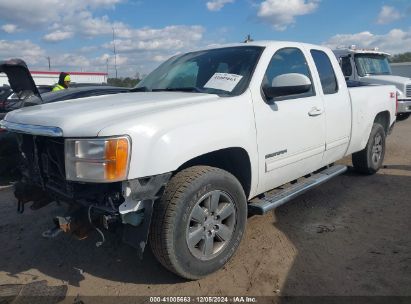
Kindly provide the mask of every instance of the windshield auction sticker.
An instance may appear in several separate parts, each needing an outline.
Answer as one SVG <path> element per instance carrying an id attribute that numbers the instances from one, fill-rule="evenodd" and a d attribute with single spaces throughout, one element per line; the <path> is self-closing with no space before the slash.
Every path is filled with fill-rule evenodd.
<path id="1" fill-rule="evenodd" d="M 239 82 L 243 77 L 243 76 L 235 74 L 223 73 L 215 73 L 208 81 L 204 86 L 204 88 L 218 89 L 230 92 L 234 91 L 233 90 Z"/>

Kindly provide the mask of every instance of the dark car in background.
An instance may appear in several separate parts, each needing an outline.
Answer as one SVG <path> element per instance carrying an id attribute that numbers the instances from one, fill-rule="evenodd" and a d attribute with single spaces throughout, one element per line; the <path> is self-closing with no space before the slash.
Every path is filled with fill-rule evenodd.
<path id="1" fill-rule="evenodd" d="M 13 93 L 6 102 L 3 112 L 3 118 L 7 112 L 18 109 L 24 107 L 47 103 L 62 101 L 72 99 L 76 99 L 86 97 L 120 93 L 127 92 L 130 90 L 129 88 L 108 86 L 89 85 L 85 86 L 80 86 L 63 90 L 52 92 L 51 90 L 52 88 L 44 93 L 41 92 L 42 88 L 39 89 L 41 97 L 41 100 L 37 95 L 33 95 L 19 100 L 17 93 Z M 2 117 L 0 113 L 0 120 Z"/>
<path id="2" fill-rule="evenodd" d="M 8 96 L 2 100 L 1 97 L 1 87 L 0 90 L 0 120 L 4 117 L 6 113 L 16 109 L 20 108 L 22 104 L 22 101 L 27 99 L 30 96 L 25 96 L 21 97 L 16 93 L 8 86 L 5 87 L 8 87 L 8 94 L 4 94 L 4 96 Z M 47 92 L 51 92 L 53 88 L 53 86 L 49 85 L 40 85 L 36 87 L 41 95 Z"/>
<path id="3" fill-rule="evenodd" d="M 13 90 L 8 85 L 4 85 L 0 87 L 0 115 L 6 111 L 7 110 L 5 110 L 8 97 L 13 94 Z"/>
<path id="4" fill-rule="evenodd" d="M 9 112 L 24 107 L 73 99 L 95 96 L 128 92 L 130 88 L 108 86 L 102 85 L 90 85 L 74 84 L 74 86 L 67 89 L 54 92 L 51 91 L 53 87 L 44 85 L 36 86 L 32 77 L 24 61 L 16 59 L 5 61 L 0 61 L 0 72 L 6 73 L 11 86 L 6 86 L 0 87 L 0 98 L 2 93 L 6 96 L 4 100 L 0 99 L 0 121 Z M 0 128 L 0 178 L 7 174 L 11 175 L 16 172 L 18 164 L 18 149 L 17 142 L 13 134 L 8 132 Z"/>

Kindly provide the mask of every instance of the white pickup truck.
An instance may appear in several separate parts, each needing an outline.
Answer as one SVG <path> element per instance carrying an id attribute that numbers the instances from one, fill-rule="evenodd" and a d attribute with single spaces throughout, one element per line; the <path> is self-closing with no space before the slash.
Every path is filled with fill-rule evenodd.
<path id="1" fill-rule="evenodd" d="M 406 120 L 411 114 L 411 78 L 393 75 L 388 60 L 389 54 L 375 49 L 361 49 L 354 46 L 351 47 L 334 50 L 336 56 L 340 63 L 343 73 L 347 80 L 359 81 L 374 84 L 384 84 L 395 85 L 397 89 L 398 101 L 397 120 Z"/>
<path id="2" fill-rule="evenodd" d="M 330 49 L 315 45 L 287 42 L 251 42 L 186 53 L 169 59 L 150 74 L 131 92 L 108 96 L 92 97 L 24 108 L 8 113 L 1 123 L 2 127 L 18 134 L 23 160 L 23 179 L 16 186 L 15 192 L 21 212 L 26 202 L 33 202 L 32 208 L 36 209 L 56 200 L 69 204 L 70 213 L 55 218 L 56 227 L 45 232 L 43 236 L 52 237 L 62 230 L 84 237 L 89 229 L 98 230 L 104 242 L 104 231 L 113 230 L 120 231 L 124 241 L 142 253 L 148 240 L 157 259 L 169 270 L 187 279 L 197 279 L 218 270 L 232 257 L 239 245 L 245 230 L 247 213 L 263 214 L 315 186 L 345 171 L 347 166 L 333 165 L 335 161 L 353 153 L 353 166 L 360 172 L 372 175 L 382 166 L 385 149 L 385 138 L 395 123 L 396 91 L 395 86 L 361 86 L 348 88 L 336 58 Z"/>

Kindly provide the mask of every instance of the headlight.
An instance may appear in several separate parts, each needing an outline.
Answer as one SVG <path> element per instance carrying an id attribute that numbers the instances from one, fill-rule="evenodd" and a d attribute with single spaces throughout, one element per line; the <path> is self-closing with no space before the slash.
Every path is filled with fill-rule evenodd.
<path id="1" fill-rule="evenodd" d="M 130 141 L 128 137 L 119 137 L 117 138 L 91 139 L 66 139 L 65 144 L 65 159 L 66 179 L 73 181 L 96 182 L 112 182 L 125 180 L 127 176 L 129 163 L 130 149 Z"/>

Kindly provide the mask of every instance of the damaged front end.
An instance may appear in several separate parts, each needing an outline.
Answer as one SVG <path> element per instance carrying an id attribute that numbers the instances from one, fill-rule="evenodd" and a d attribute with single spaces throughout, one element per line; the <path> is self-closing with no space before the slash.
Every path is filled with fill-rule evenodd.
<path id="1" fill-rule="evenodd" d="M 62 137 L 56 137 L 40 135 L 17 133 L 19 147 L 21 154 L 21 168 L 22 180 L 15 185 L 15 195 L 18 201 L 18 211 L 23 213 L 25 204 L 32 202 L 31 209 L 35 210 L 45 206 L 54 201 L 67 205 L 67 213 L 53 219 L 54 226 L 43 233 L 43 237 L 52 238 L 63 232 L 71 233 L 83 240 L 93 230 L 98 232 L 101 236 L 101 241 L 95 245 L 100 246 L 104 240 L 104 231 L 113 231 L 122 233 L 122 238 L 124 242 L 138 249 L 140 257 L 144 251 L 148 237 L 154 201 L 161 196 L 165 186 L 171 177 L 171 173 L 133 180 L 98 183 L 91 182 L 69 181 L 66 177 L 66 140 Z"/>
<path id="2" fill-rule="evenodd" d="M 104 231 L 121 231 L 125 242 L 137 248 L 143 253 L 149 232 L 153 203 L 161 194 L 172 173 L 126 181 L 131 151 L 131 139 L 127 136 L 108 138 L 85 138 L 75 139 L 63 137 L 63 130 L 58 127 L 45 126 L 8 121 L 6 116 L 0 123 L 0 128 L 16 134 L 19 150 L 21 180 L 15 186 L 15 195 L 18 202 L 17 211 L 23 214 L 26 204 L 32 203 L 30 209 L 35 210 L 41 208 L 55 201 L 67 205 L 67 213 L 53 219 L 54 226 L 42 235 L 51 238 L 62 232 L 72 233 L 80 239 L 85 239 L 91 230 L 99 232 L 104 242 Z M 13 59 L 6 61 L 0 61 L 0 72 L 7 75 L 12 90 L 19 96 L 37 95 L 41 101 L 41 96 L 26 64 L 22 60 Z"/>

